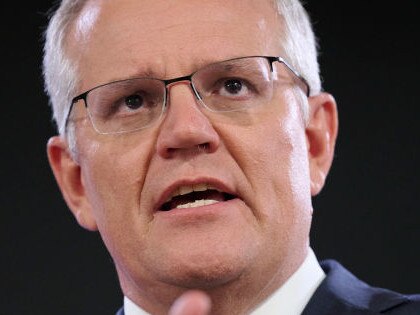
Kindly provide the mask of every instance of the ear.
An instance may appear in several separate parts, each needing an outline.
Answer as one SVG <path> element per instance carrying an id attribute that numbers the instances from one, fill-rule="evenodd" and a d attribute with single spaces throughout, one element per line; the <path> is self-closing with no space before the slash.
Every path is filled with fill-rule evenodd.
<path id="1" fill-rule="evenodd" d="M 338 130 L 338 116 L 336 103 L 331 94 L 324 93 L 309 97 L 309 118 L 306 130 L 310 172 L 311 184 L 311 195 L 314 196 L 320 192 L 324 185 L 325 181 L 333 160 L 335 144 Z"/>
<path id="2" fill-rule="evenodd" d="M 70 153 L 66 141 L 61 137 L 57 136 L 51 138 L 48 142 L 47 147 L 47 151 L 49 162 L 59 187 L 66 202 L 79 224 L 83 227 L 94 232 L 98 229 L 95 219 L 93 215 L 91 206 L 86 196 L 85 188 L 83 183 L 81 169 L 78 163 L 74 159 Z"/>

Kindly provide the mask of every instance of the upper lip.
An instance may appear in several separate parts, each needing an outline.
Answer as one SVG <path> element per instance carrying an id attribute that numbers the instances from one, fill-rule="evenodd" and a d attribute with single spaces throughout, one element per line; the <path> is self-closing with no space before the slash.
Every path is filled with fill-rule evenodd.
<path id="1" fill-rule="evenodd" d="M 167 202 L 171 197 L 180 187 L 185 186 L 190 186 L 202 184 L 206 184 L 219 191 L 225 193 L 232 195 L 237 196 L 237 193 L 228 185 L 221 180 L 213 178 L 207 178 L 200 177 L 202 178 L 188 179 L 184 179 L 178 180 L 174 182 L 164 189 L 164 190 L 160 195 L 157 202 L 156 201 L 155 211 L 160 210 L 163 204 Z"/>

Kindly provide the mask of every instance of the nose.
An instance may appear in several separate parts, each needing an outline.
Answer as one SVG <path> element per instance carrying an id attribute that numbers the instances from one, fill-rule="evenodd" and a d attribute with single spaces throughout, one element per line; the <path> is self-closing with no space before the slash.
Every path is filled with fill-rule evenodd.
<path id="1" fill-rule="evenodd" d="M 157 151 L 160 156 L 164 158 L 172 158 L 178 155 L 188 155 L 202 153 L 211 153 L 217 150 L 220 141 L 219 135 L 208 118 L 202 111 L 196 97 L 193 92 L 189 82 L 177 82 L 168 86 L 168 102 L 165 116 L 161 126 L 157 141 Z"/>

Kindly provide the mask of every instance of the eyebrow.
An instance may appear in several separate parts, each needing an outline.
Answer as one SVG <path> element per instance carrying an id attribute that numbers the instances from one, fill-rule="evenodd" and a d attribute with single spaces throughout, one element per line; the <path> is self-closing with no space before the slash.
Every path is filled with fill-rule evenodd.
<path id="1" fill-rule="evenodd" d="M 166 68 L 164 65 L 160 67 L 159 71 L 155 70 L 159 67 L 155 67 L 150 65 L 146 65 L 141 67 L 132 74 L 128 76 L 121 79 L 121 78 L 114 80 L 115 81 L 138 78 L 151 78 L 164 80 L 173 78 L 173 75 L 168 79 Z M 212 60 L 205 58 L 200 58 L 191 62 L 190 68 L 191 70 L 187 73 L 181 74 L 177 76 L 189 75 L 200 69 L 209 65 L 214 64 L 221 62 L 226 60 Z M 233 65 L 225 65 L 228 67 L 239 68 L 232 64 Z M 233 60 L 236 57 L 232 57 Z M 230 69 L 225 69 L 228 70 Z"/>
<path id="2" fill-rule="evenodd" d="M 125 78 L 125 79 L 144 78 L 155 78 L 157 79 L 161 77 L 161 74 L 157 74 L 159 73 L 154 69 L 152 67 L 149 67 L 141 69 L 138 70 L 133 74 L 126 77 Z"/>

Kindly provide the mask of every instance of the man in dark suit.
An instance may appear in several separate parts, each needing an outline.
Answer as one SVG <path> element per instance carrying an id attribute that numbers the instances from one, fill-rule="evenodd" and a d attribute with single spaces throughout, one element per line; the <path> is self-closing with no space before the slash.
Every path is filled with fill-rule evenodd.
<path id="1" fill-rule="evenodd" d="M 321 191 L 332 162 L 338 126 L 336 103 L 331 95 L 322 91 L 319 77 L 315 39 L 308 16 L 298 0 L 171 1 L 157 0 L 64 0 L 50 22 L 46 35 L 44 66 L 45 79 L 59 133 L 48 142 L 49 161 L 66 202 L 81 226 L 100 233 L 114 261 L 124 296 L 124 307 L 118 314 L 289 314 L 413 314 L 420 309 L 418 297 L 406 297 L 383 290 L 370 288 L 356 279 L 334 262 L 319 264 L 308 242 L 313 210 L 310 198 Z"/>

